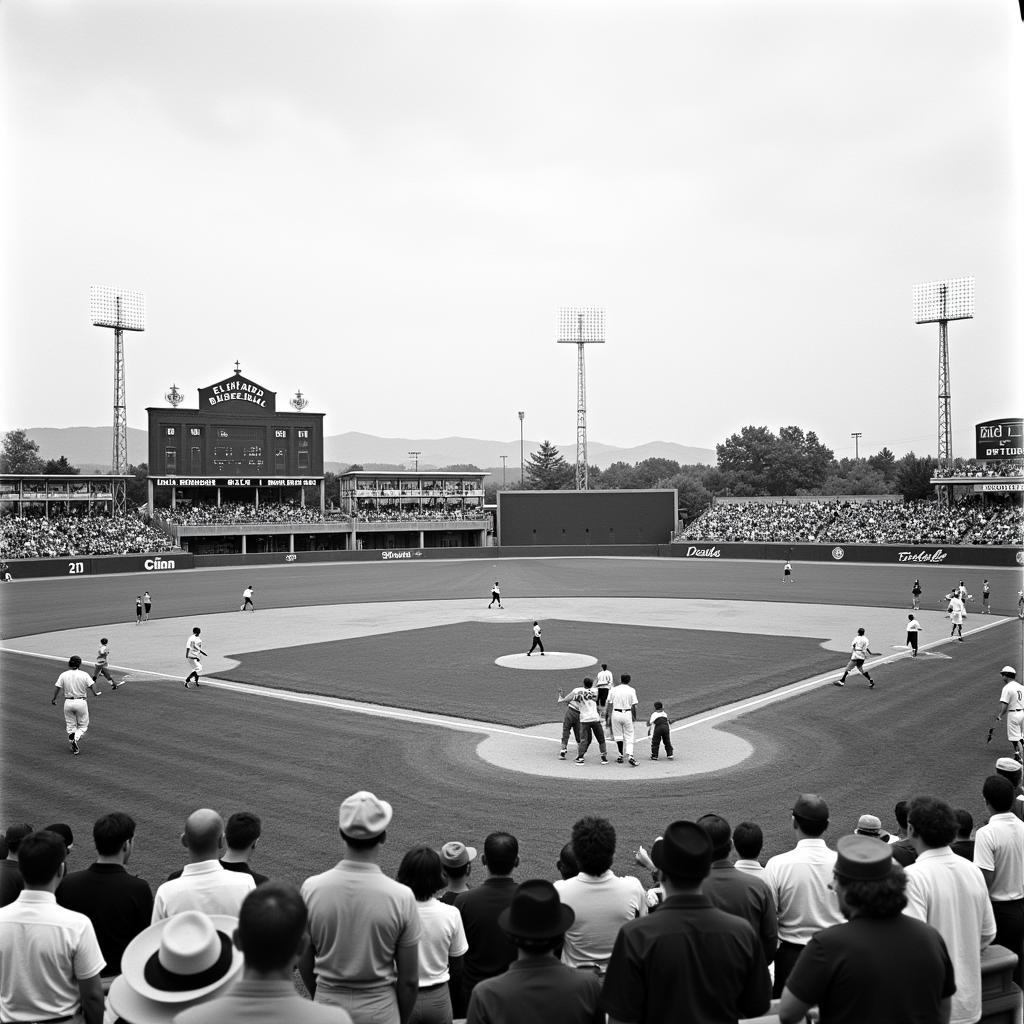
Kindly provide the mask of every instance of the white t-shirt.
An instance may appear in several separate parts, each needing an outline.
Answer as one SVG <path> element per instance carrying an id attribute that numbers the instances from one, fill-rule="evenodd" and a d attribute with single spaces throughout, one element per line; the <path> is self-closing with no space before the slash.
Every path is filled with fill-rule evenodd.
<path id="1" fill-rule="evenodd" d="M 915 619 L 909 620 L 906 628 L 908 633 L 921 631 L 922 627 L 919 621 Z"/>
<path id="2" fill-rule="evenodd" d="M 596 690 L 582 687 L 578 687 L 569 693 L 569 703 L 578 702 L 581 723 L 600 721 L 600 715 L 597 704 L 597 694 Z"/>
<path id="3" fill-rule="evenodd" d="M 537 623 L 533 627 L 533 633 L 535 638 L 540 638 L 541 634 L 541 628 Z"/>
<path id="4" fill-rule="evenodd" d="M 613 684 L 613 675 L 611 671 L 607 670 L 603 670 L 597 674 L 596 681 L 596 686 L 600 688 L 608 688 L 610 689 Z"/>
<path id="5" fill-rule="evenodd" d="M 243 599 L 252 599 L 253 590 L 250 586 L 243 591 Z"/>
<path id="6" fill-rule="evenodd" d="M 977 829 L 973 861 L 979 868 L 995 872 L 989 891 L 991 901 L 1009 901 L 1024 898 L 1024 823 L 1010 811 L 991 816 L 987 825 Z"/>
<path id="7" fill-rule="evenodd" d="M 424 902 L 416 901 L 422 930 L 419 945 L 419 986 L 425 987 L 449 981 L 449 957 L 463 956 L 469 948 L 460 912 L 453 906 L 442 903 L 434 897 Z"/>
<path id="8" fill-rule="evenodd" d="M 830 886 L 837 855 L 821 838 L 804 838 L 799 841 L 793 850 L 771 857 L 766 864 L 764 879 L 772 890 L 777 907 L 780 940 L 805 946 L 817 932 L 845 920 Z"/>
<path id="9" fill-rule="evenodd" d="M 962 623 L 965 610 L 964 602 L 958 596 L 951 596 L 948 609 L 952 622 L 958 624 Z"/>
<path id="10" fill-rule="evenodd" d="M 560 879 L 554 882 L 562 903 L 571 907 L 577 916 L 565 935 L 561 961 L 572 968 L 595 963 L 605 968 L 610 958 L 615 939 L 622 925 L 647 912 L 646 892 L 639 880 L 631 876 L 617 876 L 610 870 L 599 876 L 581 874 L 569 879 Z"/>

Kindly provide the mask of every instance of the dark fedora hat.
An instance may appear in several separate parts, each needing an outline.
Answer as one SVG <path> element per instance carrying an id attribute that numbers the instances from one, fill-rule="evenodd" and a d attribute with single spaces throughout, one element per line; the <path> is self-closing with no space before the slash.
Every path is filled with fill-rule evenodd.
<path id="1" fill-rule="evenodd" d="M 652 846 L 651 856 L 657 868 L 674 878 L 700 880 L 709 874 L 713 851 L 711 837 L 703 827 L 691 821 L 679 820 L 670 824 L 661 839 Z"/>
<path id="2" fill-rule="evenodd" d="M 549 880 L 536 879 L 525 881 L 516 888 L 510 905 L 500 913 L 497 919 L 498 926 L 507 934 L 513 937 L 525 939 L 545 939 L 560 936 L 571 926 L 575 919 L 574 911 L 561 903 L 557 889 Z"/>

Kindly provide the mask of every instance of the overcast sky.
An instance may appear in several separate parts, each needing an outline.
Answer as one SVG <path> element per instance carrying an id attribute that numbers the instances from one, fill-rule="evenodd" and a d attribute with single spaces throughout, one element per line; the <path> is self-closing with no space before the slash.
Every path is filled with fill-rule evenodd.
<path id="1" fill-rule="evenodd" d="M 810 428 L 840 456 L 853 454 L 852 431 L 861 431 L 860 451 L 936 452 L 938 326 L 913 324 L 913 284 L 970 275 L 976 277 L 977 318 L 949 325 L 954 454 L 972 455 L 975 422 L 1023 413 L 1024 263 L 1021 226 L 1024 32 L 1015 0 L 675 0 L 512 0 L 197 0 L 4 0 L 0 5 L 3 123 L 2 428 L 110 424 L 113 400 L 113 332 L 90 326 L 89 285 L 105 283 L 146 293 L 146 333 L 126 335 L 127 424 L 140 427 L 174 381 L 194 407 L 197 389 L 241 370 L 285 399 L 301 388 L 331 434 L 352 430 L 385 436 L 519 439 L 518 409 L 526 411 L 525 437 L 572 444 L 576 429 L 576 348 L 556 344 L 560 306 L 595 305 L 606 309 L 606 345 L 587 348 L 588 438 L 625 447 L 657 439 L 710 447 L 746 424 Z"/>

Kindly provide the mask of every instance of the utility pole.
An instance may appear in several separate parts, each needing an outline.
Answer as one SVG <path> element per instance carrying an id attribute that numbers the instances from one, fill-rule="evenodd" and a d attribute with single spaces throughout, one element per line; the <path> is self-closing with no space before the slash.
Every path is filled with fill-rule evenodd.
<path id="1" fill-rule="evenodd" d="M 502 463 L 502 486 L 504 490 L 506 483 L 506 475 L 507 455 L 502 455 L 500 456 Z"/>
<path id="2" fill-rule="evenodd" d="M 525 415 L 525 411 L 519 411 L 518 415 L 520 423 L 521 445 L 521 456 L 520 460 L 521 468 L 521 487 L 524 487 L 524 444 L 523 423 Z"/>

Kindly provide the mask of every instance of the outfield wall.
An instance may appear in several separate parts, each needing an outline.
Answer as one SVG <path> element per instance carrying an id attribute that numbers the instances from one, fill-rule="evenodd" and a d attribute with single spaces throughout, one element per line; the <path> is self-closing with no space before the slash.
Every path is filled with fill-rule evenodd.
<path id="1" fill-rule="evenodd" d="M 320 551 L 201 555 L 180 551 L 120 556 L 86 556 L 79 558 L 9 560 L 10 574 L 16 579 L 130 573 L 158 574 L 199 568 L 307 563 L 404 561 L 450 559 L 479 559 L 557 557 L 666 557 L 699 560 L 751 560 L 813 562 L 996 567 L 1024 566 L 1024 551 L 1014 547 L 913 545 L 843 545 L 696 542 L 667 544 L 541 545 Z"/>

